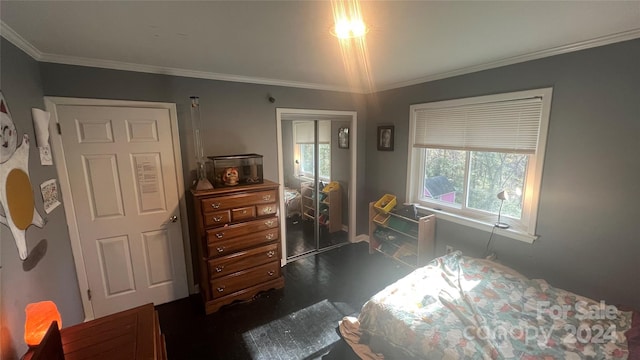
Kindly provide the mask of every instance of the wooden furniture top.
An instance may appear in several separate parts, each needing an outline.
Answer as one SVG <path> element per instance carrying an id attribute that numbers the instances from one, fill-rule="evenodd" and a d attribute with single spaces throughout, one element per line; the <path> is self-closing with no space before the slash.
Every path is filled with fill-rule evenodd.
<path id="1" fill-rule="evenodd" d="M 274 182 L 264 179 L 263 184 L 256 184 L 233 186 L 216 188 L 209 190 L 202 190 L 198 191 L 191 189 L 192 194 L 196 197 L 215 195 L 221 195 L 229 193 L 233 193 L 241 191 L 257 191 L 263 189 L 270 189 L 274 187 L 278 187 L 280 185 L 278 183 Z"/>
<path id="2" fill-rule="evenodd" d="M 165 359 L 165 354 L 156 313 L 153 304 L 149 303 L 135 308 L 62 329 L 60 333 L 65 360 L 98 359 L 119 359 L 123 360 L 154 359 Z M 25 355 L 25 359 L 31 358 Z"/>

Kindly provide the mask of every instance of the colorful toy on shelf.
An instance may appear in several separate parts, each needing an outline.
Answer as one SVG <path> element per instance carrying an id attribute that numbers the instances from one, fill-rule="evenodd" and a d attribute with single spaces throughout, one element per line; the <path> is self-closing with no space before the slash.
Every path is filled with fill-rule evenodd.
<path id="1" fill-rule="evenodd" d="M 339 189 L 340 187 L 339 183 L 337 181 L 333 181 L 328 184 L 321 190 L 324 192 L 328 192 Z"/>
<path id="2" fill-rule="evenodd" d="M 390 194 L 386 194 L 378 200 L 374 205 L 374 208 L 380 212 L 385 214 L 392 210 L 396 205 L 397 203 L 396 196 Z"/>

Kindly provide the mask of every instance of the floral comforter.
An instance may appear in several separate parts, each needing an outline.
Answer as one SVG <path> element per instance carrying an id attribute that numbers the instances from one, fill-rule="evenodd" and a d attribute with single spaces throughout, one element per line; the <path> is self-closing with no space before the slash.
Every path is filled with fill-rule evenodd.
<path id="1" fill-rule="evenodd" d="M 624 359 L 629 355 L 625 333 L 631 326 L 632 313 L 620 311 L 614 307 L 551 286 L 543 280 L 530 280 L 515 271 L 491 261 L 470 258 L 454 253 L 436 259 L 426 266 L 418 269 L 378 293 L 365 304 L 358 319 L 363 338 L 378 345 L 378 352 L 394 354 L 386 358 L 451 359 Z"/>

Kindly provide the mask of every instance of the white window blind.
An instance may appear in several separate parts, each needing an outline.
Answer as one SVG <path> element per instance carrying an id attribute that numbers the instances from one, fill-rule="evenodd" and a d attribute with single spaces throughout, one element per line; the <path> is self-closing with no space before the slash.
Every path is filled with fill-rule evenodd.
<path id="1" fill-rule="evenodd" d="M 294 135 L 296 144 L 311 144 L 315 143 L 314 131 L 315 127 L 314 121 L 301 121 L 299 122 L 294 122 Z M 319 143 L 330 143 L 331 137 L 331 121 L 320 121 L 318 126 L 319 130 Z"/>
<path id="2" fill-rule="evenodd" d="M 425 104 L 414 109 L 415 125 L 413 146 L 420 148 L 430 148 L 485 151 L 508 152 L 531 154 L 536 153 L 542 110 L 542 98 L 537 97 L 532 98 L 469 104 L 456 105 L 446 101 L 444 107 L 437 103 Z"/>

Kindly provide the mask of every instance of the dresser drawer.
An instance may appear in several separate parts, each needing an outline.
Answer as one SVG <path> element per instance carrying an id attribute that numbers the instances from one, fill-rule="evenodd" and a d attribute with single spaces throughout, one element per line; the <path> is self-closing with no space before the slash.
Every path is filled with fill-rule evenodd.
<path id="1" fill-rule="evenodd" d="M 257 216 L 265 216 L 275 214 L 277 210 L 277 204 L 275 203 L 271 203 L 269 204 L 264 204 L 258 205 L 256 206 L 257 212 Z"/>
<path id="2" fill-rule="evenodd" d="M 226 240 L 218 240 L 214 242 L 209 242 L 207 247 L 208 251 L 208 257 L 217 257 L 229 255 L 237 251 L 238 251 L 250 248 L 263 244 L 271 242 L 279 238 L 279 228 L 270 229 L 258 232 L 247 235 Z"/>
<path id="3" fill-rule="evenodd" d="M 203 213 L 213 212 L 225 209 L 229 209 L 243 207 L 254 204 L 272 203 L 277 199 L 275 190 L 264 191 L 238 194 L 203 199 L 201 203 Z"/>
<path id="4" fill-rule="evenodd" d="M 219 211 L 208 213 L 204 215 L 204 221 L 205 227 L 214 226 L 220 226 L 226 224 L 230 222 L 230 218 L 229 209 L 224 211 Z"/>
<path id="5" fill-rule="evenodd" d="M 211 280 L 211 287 L 214 299 L 227 295 L 232 293 L 279 277 L 280 275 L 280 261 L 274 261 L 269 263 L 245 270 L 241 271 L 219 278 Z"/>
<path id="6" fill-rule="evenodd" d="M 256 217 L 256 207 L 254 206 L 248 206 L 250 207 L 245 207 L 233 209 L 231 211 L 231 216 L 232 222 L 237 222 L 243 220 L 252 219 Z"/>
<path id="7" fill-rule="evenodd" d="M 238 224 L 231 225 L 220 228 L 210 229 L 206 231 L 207 235 L 207 242 L 209 243 L 228 239 L 252 233 L 260 231 L 278 227 L 278 218 L 273 217 L 263 219 L 250 221 Z"/>
<path id="8" fill-rule="evenodd" d="M 250 268 L 254 266 L 264 264 L 279 258 L 277 242 L 271 244 L 238 252 L 219 258 L 215 258 L 208 261 L 209 273 L 211 278 L 218 278 L 232 273 Z"/>

